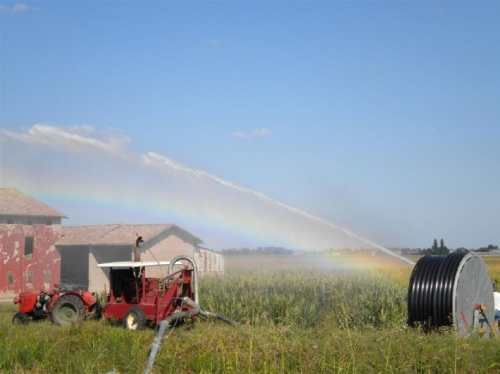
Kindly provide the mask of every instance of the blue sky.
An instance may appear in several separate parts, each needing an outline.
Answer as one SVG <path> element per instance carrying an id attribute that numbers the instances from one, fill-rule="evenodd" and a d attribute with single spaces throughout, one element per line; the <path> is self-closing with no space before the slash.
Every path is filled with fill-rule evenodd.
<path id="1" fill-rule="evenodd" d="M 477 247 L 500 243 L 500 2 L 335 2 L 324 1 L 118 2 L 1 2 L 0 18 L 0 125 L 1 187 L 17 187 L 69 215 L 66 225 L 113 223 L 173 222 L 200 236 L 210 248 L 307 243 L 322 235 L 326 238 L 312 247 L 348 245 L 342 240 L 336 241 L 342 230 L 329 236 L 322 220 L 382 246 L 430 247 L 434 238 L 443 239 L 449 247 Z M 170 161 L 159 169 L 150 169 L 162 157 Z"/>

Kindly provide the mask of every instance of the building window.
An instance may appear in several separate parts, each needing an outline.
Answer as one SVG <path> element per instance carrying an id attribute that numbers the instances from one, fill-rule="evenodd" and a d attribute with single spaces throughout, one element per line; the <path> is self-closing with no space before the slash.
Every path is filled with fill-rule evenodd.
<path id="1" fill-rule="evenodd" d="M 47 283 L 51 283 L 51 270 L 45 270 L 44 273 L 44 282 Z"/>
<path id="2" fill-rule="evenodd" d="M 26 284 L 30 284 L 33 283 L 33 271 L 26 271 Z"/>
<path id="3" fill-rule="evenodd" d="M 7 224 L 14 224 L 14 219 L 10 218 L 8 219 L 7 220 Z"/>
<path id="4" fill-rule="evenodd" d="M 31 225 L 33 225 L 33 220 L 29 220 L 27 221 L 27 225 L 33 226 Z"/>
<path id="5" fill-rule="evenodd" d="M 7 271 L 6 274 L 6 284 L 9 285 L 13 285 L 14 283 L 14 276 L 12 271 Z"/>
<path id="6" fill-rule="evenodd" d="M 34 238 L 32 237 L 25 237 L 25 246 L 24 255 L 26 259 L 32 259 L 33 257 L 34 242 Z"/>
<path id="7" fill-rule="evenodd" d="M 51 220 L 47 220 L 46 223 L 46 225 L 50 225 L 48 226 L 52 225 L 52 221 Z"/>

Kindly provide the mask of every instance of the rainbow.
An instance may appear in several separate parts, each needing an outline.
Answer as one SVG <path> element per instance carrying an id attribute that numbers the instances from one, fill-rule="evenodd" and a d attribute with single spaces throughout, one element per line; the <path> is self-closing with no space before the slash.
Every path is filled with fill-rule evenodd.
<path id="1" fill-rule="evenodd" d="M 120 223 L 131 224 L 146 223 L 174 223 L 191 232 L 205 241 L 208 248 L 217 249 L 246 246 L 253 248 L 261 246 L 273 246 L 305 250 L 318 249 L 325 249 L 307 247 L 307 243 L 302 243 L 289 234 L 286 227 L 273 231 L 262 232 L 254 229 L 251 225 L 243 224 L 241 220 L 234 216 L 227 215 L 221 210 L 215 209 L 203 214 L 186 199 L 176 201 L 182 203 L 173 203 L 165 196 L 154 194 L 147 196 L 127 194 L 123 195 L 115 193 L 112 186 L 107 187 L 101 183 L 95 183 L 91 186 L 84 184 L 73 185 L 70 181 L 57 184 L 35 177 L 23 180 L 22 186 L 16 186 L 31 196 L 68 215 L 68 220 L 63 222 L 64 225 L 86 225 Z M 332 268 L 346 268 L 361 267 L 368 268 L 372 266 L 374 257 L 366 256 L 327 256 L 320 259 L 304 257 L 302 261 L 317 261 L 316 267 L 326 265 Z M 373 256 L 379 252 L 372 247 L 366 246 L 373 249 Z M 209 240 L 215 239 L 214 244 Z M 233 239 L 235 244 L 230 244 Z M 249 243 L 243 245 L 237 243 Z"/>
<path id="2" fill-rule="evenodd" d="M 165 157 L 155 153 L 136 155 L 132 153 L 121 154 L 101 152 L 91 149 L 84 153 L 66 147 L 62 149 L 42 147 L 31 150 L 31 158 L 15 157 L 16 149 L 10 152 L 7 146 L 7 159 L 2 166 L 2 180 L 8 180 L 10 185 L 4 187 L 15 187 L 65 214 L 70 218 L 62 224 L 73 225 L 89 225 L 119 223 L 127 224 L 174 223 L 204 240 L 207 248 L 218 249 L 247 246 L 253 248 L 261 246 L 271 246 L 305 250 L 321 250 L 329 248 L 371 248 L 394 255 L 383 247 L 330 222 L 295 208 L 263 194 L 235 184 L 203 171 L 191 169 L 177 164 Z M 105 143 L 99 142 L 99 151 L 106 147 Z M 40 160 L 49 160 L 40 167 Z M 401 257 L 403 261 L 411 262 Z"/>

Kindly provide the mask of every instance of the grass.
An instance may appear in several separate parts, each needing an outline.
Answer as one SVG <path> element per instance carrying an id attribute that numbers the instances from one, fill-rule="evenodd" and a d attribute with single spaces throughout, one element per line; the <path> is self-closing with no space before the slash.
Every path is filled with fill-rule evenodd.
<path id="1" fill-rule="evenodd" d="M 368 272 L 320 271 L 250 266 L 250 270 L 230 271 L 224 276 L 208 276 L 200 278 L 200 300 L 203 308 L 219 312 L 243 323 L 242 327 L 235 328 L 217 321 L 199 320 L 168 331 L 154 365 L 154 373 L 491 373 L 500 372 L 500 341 L 492 339 L 460 339 L 452 331 L 430 334 L 406 327 L 406 294 L 412 267 L 376 267 Z M 14 305 L 0 305 L 0 373 L 106 373 L 113 371 L 120 373 L 140 373 L 144 371 L 150 346 L 154 339 L 155 329 L 133 332 L 104 321 L 91 321 L 63 328 L 51 325 L 48 321 L 22 326 L 11 326 L 11 319 L 16 310 Z M 492 279 L 500 282 L 500 259 L 486 259 Z M 267 258 L 275 263 L 281 259 Z M 249 259 L 257 262 L 265 259 Z"/>

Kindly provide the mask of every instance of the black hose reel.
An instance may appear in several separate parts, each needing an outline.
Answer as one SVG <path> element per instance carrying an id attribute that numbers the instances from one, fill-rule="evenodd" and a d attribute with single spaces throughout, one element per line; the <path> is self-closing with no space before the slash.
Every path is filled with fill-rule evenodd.
<path id="1" fill-rule="evenodd" d="M 492 329 L 495 314 L 492 282 L 486 265 L 482 258 L 472 253 L 453 253 L 448 255 L 422 257 L 416 264 L 411 275 L 408 291 L 408 324 L 413 327 L 422 326 L 426 331 L 437 330 L 442 327 L 453 325 L 460 336 L 469 336 L 476 334 L 487 337 L 495 333 Z"/>

